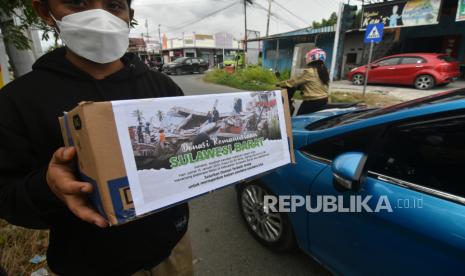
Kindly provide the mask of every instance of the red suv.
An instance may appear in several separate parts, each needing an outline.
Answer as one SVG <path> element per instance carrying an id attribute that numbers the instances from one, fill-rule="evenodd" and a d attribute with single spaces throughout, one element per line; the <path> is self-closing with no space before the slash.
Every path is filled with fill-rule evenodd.
<path id="1" fill-rule="evenodd" d="M 371 63 L 371 69 L 369 73 L 368 82 L 373 83 L 408 85 L 413 85 L 418 89 L 426 90 L 432 88 L 437 85 L 447 84 L 453 81 L 459 77 L 460 73 L 459 63 L 449 56 L 444 54 L 430 53 L 413 53 L 411 54 L 404 54 L 394 55 L 383 58 Z M 353 84 L 358 85 L 364 84 L 366 71 L 367 66 L 361 66 L 348 73 L 348 78 Z"/>

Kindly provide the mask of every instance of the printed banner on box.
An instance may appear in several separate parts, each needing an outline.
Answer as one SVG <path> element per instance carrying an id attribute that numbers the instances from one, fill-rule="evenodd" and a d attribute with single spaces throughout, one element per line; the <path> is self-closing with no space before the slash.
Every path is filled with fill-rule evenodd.
<path id="1" fill-rule="evenodd" d="M 137 216 L 172 205 L 287 164 L 291 162 L 285 121 L 284 108 L 280 90 L 270 92 L 258 92 L 236 93 L 190 97 L 150 99 L 146 100 L 113 102 L 113 109 L 133 200 Z"/>
<path id="2" fill-rule="evenodd" d="M 457 15 L 456 21 L 465 21 L 465 0 L 458 0 Z"/>
<path id="3" fill-rule="evenodd" d="M 410 0 L 408 1 L 405 0 L 401 1 L 394 1 L 377 4 L 369 5 L 363 7 L 363 14 L 362 29 L 364 29 L 370 24 L 384 23 L 385 28 L 393 28 L 413 26 L 437 24 L 439 21 L 439 13 L 441 6 L 442 0 Z"/>

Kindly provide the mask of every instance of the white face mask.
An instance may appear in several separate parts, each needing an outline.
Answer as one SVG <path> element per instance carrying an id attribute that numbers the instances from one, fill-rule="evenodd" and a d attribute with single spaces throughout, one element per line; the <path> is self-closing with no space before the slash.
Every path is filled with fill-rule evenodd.
<path id="1" fill-rule="evenodd" d="M 51 15 L 55 21 L 59 29 L 59 34 L 62 40 L 68 48 L 76 54 L 86 59 L 103 64 L 112 62 L 121 58 L 129 47 L 129 27 L 128 23 L 116 16 L 102 9 L 94 9 L 76 13 L 63 17 L 61 21 L 56 19 Z"/>

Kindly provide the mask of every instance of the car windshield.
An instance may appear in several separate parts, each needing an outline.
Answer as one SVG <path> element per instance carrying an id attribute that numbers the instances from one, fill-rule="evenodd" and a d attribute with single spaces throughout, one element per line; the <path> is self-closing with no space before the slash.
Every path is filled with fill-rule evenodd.
<path id="1" fill-rule="evenodd" d="M 187 60 L 189 58 L 179 58 L 175 60 L 174 63 L 181 63 Z"/>
<path id="2" fill-rule="evenodd" d="M 426 97 L 383 108 L 363 109 L 343 114 L 330 117 L 326 119 L 320 120 L 307 126 L 307 130 L 321 130 L 331 128 L 337 126 L 345 125 L 362 120 L 389 114 L 396 112 L 420 107 L 435 104 L 465 99 L 465 89 L 441 93 Z"/>

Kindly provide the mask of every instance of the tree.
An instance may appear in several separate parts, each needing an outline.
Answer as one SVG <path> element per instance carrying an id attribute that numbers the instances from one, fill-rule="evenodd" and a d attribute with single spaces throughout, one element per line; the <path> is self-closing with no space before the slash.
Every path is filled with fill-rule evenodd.
<path id="1" fill-rule="evenodd" d="M 37 17 L 32 8 L 32 0 L 0 0 L 0 27 L 5 43 L 12 43 L 17 48 L 21 50 L 31 49 L 31 42 L 25 32 L 31 27 L 33 27 L 43 31 L 43 39 L 49 40 L 49 31 L 52 30 Z"/>
<path id="2" fill-rule="evenodd" d="M 321 22 L 313 21 L 312 26 L 314 28 L 320 28 L 329 26 L 333 26 L 337 24 L 338 17 L 336 12 L 334 12 L 330 15 L 329 19 L 322 19 L 322 21 Z"/>
<path id="3" fill-rule="evenodd" d="M 53 33 L 55 41 L 58 41 L 58 36 L 54 33 L 52 28 L 46 25 L 35 13 L 32 7 L 32 0 L 0 0 L 0 27 L 3 37 L 5 43 L 11 43 L 20 50 L 26 50 L 31 48 L 31 42 L 27 35 L 25 34 L 28 29 L 32 27 L 41 30 L 43 34 L 42 40 L 46 40 L 50 39 L 50 33 Z M 138 24 L 134 18 L 130 25 L 134 27 Z"/>
<path id="4" fill-rule="evenodd" d="M 144 115 L 143 117 L 143 112 L 140 110 L 138 109 L 132 112 L 132 114 L 133 117 L 136 117 L 139 124 L 142 124 L 143 120 L 145 120 Z"/>

